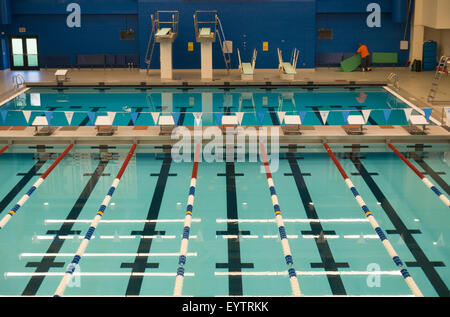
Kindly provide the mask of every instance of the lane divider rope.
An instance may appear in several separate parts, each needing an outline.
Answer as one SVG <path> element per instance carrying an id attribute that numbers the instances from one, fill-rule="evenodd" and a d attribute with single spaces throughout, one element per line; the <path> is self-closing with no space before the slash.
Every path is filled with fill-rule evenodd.
<path id="1" fill-rule="evenodd" d="M 396 147 L 389 143 L 388 145 L 399 158 L 413 170 L 415 174 L 419 177 L 426 186 L 434 192 L 447 207 L 450 207 L 450 201 L 446 195 L 439 191 L 435 185 L 416 168 L 402 153 L 400 153 Z"/>
<path id="2" fill-rule="evenodd" d="M 290 280 L 292 292 L 293 296 L 302 296 L 296 272 L 293 266 L 294 265 L 292 255 L 289 244 L 288 239 L 281 212 L 271 172 L 264 145 L 260 143 L 261 154 L 263 160 L 268 184 L 272 200 L 276 221 L 279 231 L 282 246 L 286 262 L 289 267 L 288 272 Z"/>
<path id="3" fill-rule="evenodd" d="M 324 146 L 328 154 L 332 159 L 343 178 L 348 187 L 353 194 L 356 200 L 364 212 L 370 223 L 375 231 L 379 237 L 383 245 L 391 257 L 394 262 L 399 268 L 402 275 L 406 283 L 415 296 L 419 297 L 423 297 L 423 295 L 419 288 L 413 279 L 410 275 L 407 269 L 403 268 L 403 263 L 380 227 L 375 218 L 368 208 L 366 204 L 356 189 L 352 182 L 349 178 L 342 166 L 339 162 L 331 149 L 325 142 Z"/>
<path id="4" fill-rule="evenodd" d="M 65 273 L 53 297 L 60 297 L 63 295 L 68 283 L 71 279 L 76 267 L 84 254 L 87 247 L 91 238 L 101 219 L 118 185 L 125 170 L 135 151 L 137 144 L 133 144 L 122 166 L 112 184 L 99 209 L 91 224 L 74 257 L 71 263 L 69 264 Z"/>
<path id="5" fill-rule="evenodd" d="M 8 222 L 18 211 L 26 202 L 30 197 L 44 181 L 46 178 L 60 162 L 73 147 L 73 144 L 70 144 L 64 151 L 47 170 L 33 185 L 28 191 L 16 204 L 10 211 L 7 215 L 4 216 L 0 222 L 0 229 L 4 228 Z"/>
<path id="6" fill-rule="evenodd" d="M 194 161 L 191 179 L 185 217 L 182 240 L 181 243 L 179 260 L 178 262 L 179 266 L 177 270 L 177 275 L 175 281 L 174 291 L 173 295 L 178 297 L 182 295 L 182 291 L 185 272 L 184 267 L 186 261 L 189 239 L 190 230 L 191 226 L 193 209 L 195 194 L 198 166 L 199 158 L 201 147 L 200 143 L 196 147 L 194 157 Z"/>
<path id="7" fill-rule="evenodd" d="M 6 146 L 5 146 L 1 149 L 0 150 L 0 155 L 4 153 L 9 147 L 7 144 Z"/>

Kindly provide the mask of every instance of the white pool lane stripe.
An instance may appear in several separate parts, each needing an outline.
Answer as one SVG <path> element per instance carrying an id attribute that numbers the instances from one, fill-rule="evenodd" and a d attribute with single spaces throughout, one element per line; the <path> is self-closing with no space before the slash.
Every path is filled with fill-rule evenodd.
<path id="1" fill-rule="evenodd" d="M 106 209 L 109 204 L 111 198 L 120 182 L 121 178 L 127 167 L 129 162 L 135 151 L 137 144 L 133 144 L 122 166 L 113 182 L 98 211 L 91 224 L 74 257 L 72 261 L 69 265 L 54 295 L 55 297 L 59 297 L 63 295 L 68 283 L 72 277 L 76 267 L 84 254 L 87 247 L 91 238 L 101 219 Z"/>
<path id="2" fill-rule="evenodd" d="M 341 219 L 282 219 L 286 223 L 360 223 L 369 222 L 369 220 L 365 218 L 343 218 Z M 231 223 L 235 222 L 242 223 L 274 223 L 277 221 L 274 219 L 216 219 L 216 223 L 226 223 L 231 222 Z"/>
<path id="3" fill-rule="evenodd" d="M 411 290 L 414 295 L 419 297 L 423 297 L 423 295 L 419 288 L 413 279 L 410 275 L 407 269 L 403 268 L 403 263 L 387 238 L 373 215 L 370 211 L 362 198 L 349 178 L 328 144 L 324 143 L 324 146 L 328 154 L 331 158 L 339 171 L 348 187 L 349 188 L 368 219 L 373 228 L 379 237 L 383 245 L 390 256 L 394 262 L 399 268 L 402 275 L 406 283 Z"/>
<path id="4" fill-rule="evenodd" d="M 275 215 L 276 222 L 278 227 L 283 251 L 285 258 L 286 263 L 289 267 L 288 272 L 293 296 L 302 296 L 296 272 L 293 266 L 294 265 L 292 255 L 289 244 L 280 208 L 270 168 L 264 145 L 260 142 L 260 147 L 262 159 L 264 164 L 267 181 L 270 192 Z"/>
<path id="5" fill-rule="evenodd" d="M 156 273 L 158 272 L 141 272 L 143 273 L 135 272 L 136 273 L 130 272 L 75 272 L 72 276 L 97 277 L 106 277 L 123 276 L 127 277 L 132 276 L 142 276 L 165 277 L 175 277 L 177 273 L 170 272 L 166 273 L 162 272 Z M 12 277 L 23 277 L 38 276 L 53 277 L 51 276 L 59 277 L 63 276 L 64 277 L 66 273 L 62 272 L 6 272 L 4 275 L 5 278 Z M 191 277 L 196 275 L 193 273 L 185 273 L 185 276 L 189 276 Z"/>
<path id="6" fill-rule="evenodd" d="M 383 275 L 396 276 L 403 276 L 399 271 L 296 271 L 297 275 L 306 276 L 325 276 L 327 275 L 354 276 Z M 264 272 L 214 272 L 214 276 L 287 276 L 289 275 L 288 271 L 275 272 L 271 271 Z"/>
<path id="7" fill-rule="evenodd" d="M 10 212 L 3 217 L 0 222 L 0 229 L 3 229 L 10 220 L 27 201 L 30 197 L 39 187 L 44 181 L 47 177 L 61 161 L 66 155 L 73 147 L 73 144 L 70 144 L 64 151 L 53 163 L 46 171 L 33 185 L 28 191 L 27 193 L 22 196 L 22 197 L 10 211 Z"/>
<path id="8" fill-rule="evenodd" d="M 183 284 L 185 273 L 184 265 L 186 264 L 186 260 L 188 255 L 187 251 L 188 249 L 189 238 L 192 220 L 193 209 L 194 203 L 196 186 L 198 167 L 199 160 L 201 148 L 201 144 L 197 144 L 195 148 L 194 157 L 194 162 L 193 166 L 191 179 L 190 184 L 186 210 L 184 222 L 183 234 L 180 248 L 178 264 L 179 265 L 177 270 L 174 288 L 173 295 L 178 297 L 182 295 Z"/>
<path id="9" fill-rule="evenodd" d="M 99 223 L 109 224 L 113 224 L 144 223 L 182 223 L 186 220 L 184 219 L 169 219 L 151 220 L 129 219 L 125 219 L 121 220 L 119 219 L 117 220 L 100 220 Z M 54 224 L 63 223 L 91 223 L 92 221 L 93 220 L 83 219 L 74 220 L 58 219 L 48 219 L 43 222 L 46 224 L 51 224 L 56 223 Z M 201 219 L 194 218 L 190 220 L 192 221 L 190 222 L 197 222 L 195 223 L 201 222 Z"/>
<path id="10" fill-rule="evenodd" d="M 173 253 L 86 253 L 82 256 L 89 257 L 175 257 L 179 256 L 179 253 L 175 252 Z M 20 258 L 29 257 L 72 257 L 77 254 L 71 253 L 23 253 L 19 255 Z M 191 253 L 187 253 L 187 255 L 195 257 L 198 255 L 195 251 Z"/>

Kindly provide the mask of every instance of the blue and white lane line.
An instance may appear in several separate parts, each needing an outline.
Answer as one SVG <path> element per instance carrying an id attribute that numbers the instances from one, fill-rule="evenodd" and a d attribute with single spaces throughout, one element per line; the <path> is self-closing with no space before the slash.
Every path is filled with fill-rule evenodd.
<path id="1" fill-rule="evenodd" d="M 107 194 L 91 224 L 89 228 L 87 233 L 81 243 L 72 261 L 69 265 L 53 297 L 59 297 L 63 295 L 68 283 L 71 279 L 76 267 L 84 254 L 87 247 L 91 238 L 101 219 L 116 189 L 125 170 L 135 151 L 137 144 L 134 144 L 130 150 L 120 170 L 112 184 Z"/>
<path id="2" fill-rule="evenodd" d="M 388 145 L 401 160 L 412 169 L 414 173 L 418 176 L 427 187 L 432 190 L 447 207 L 450 207 L 450 201 L 446 195 L 439 191 L 435 185 L 426 177 L 410 162 L 409 162 L 407 158 L 396 149 L 393 145 L 389 143 Z"/>
<path id="3" fill-rule="evenodd" d="M 190 230 L 191 226 L 194 201 L 199 158 L 201 147 L 200 143 L 196 147 L 194 157 L 194 162 L 190 185 L 185 217 L 182 240 L 180 250 L 180 254 L 178 262 L 179 266 L 177 270 L 177 275 L 175 281 L 174 292 L 174 296 L 182 296 L 182 291 L 184 278 L 185 274 L 184 267 L 186 261 L 189 239 Z"/>
<path id="4" fill-rule="evenodd" d="M 281 213 L 279 204 L 269 164 L 264 146 L 261 142 L 260 145 L 261 153 L 263 160 L 264 164 L 269 188 L 271 195 L 274 210 L 277 224 L 279 231 L 280 237 L 285 258 L 286 262 L 289 267 L 288 272 L 290 280 L 292 291 L 293 296 L 302 296 L 296 272 L 293 266 L 294 265 L 292 255 L 289 244 L 283 220 Z"/>
<path id="5" fill-rule="evenodd" d="M 405 281 L 412 292 L 415 296 L 419 297 L 423 297 L 423 295 L 419 288 L 407 270 L 408 269 L 403 268 L 403 263 L 382 230 L 373 215 L 368 208 L 366 204 L 347 175 L 345 171 L 339 162 L 331 149 L 325 142 L 324 146 L 327 152 L 335 164 L 345 181 L 348 187 L 352 192 L 356 200 L 364 212 L 370 223 L 375 231 L 378 235 L 385 248 L 391 257 L 394 262 L 400 269 L 400 271 Z"/>
<path id="6" fill-rule="evenodd" d="M 44 181 L 46 178 L 60 162 L 73 147 L 73 144 L 70 144 L 65 150 L 55 161 L 47 170 L 33 185 L 28 191 L 16 204 L 10 211 L 7 215 L 4 216 L 0 222 L 0 229 L 3 229 L 9 221 L 18 211 L 26 202 L 30 197 Z"/>

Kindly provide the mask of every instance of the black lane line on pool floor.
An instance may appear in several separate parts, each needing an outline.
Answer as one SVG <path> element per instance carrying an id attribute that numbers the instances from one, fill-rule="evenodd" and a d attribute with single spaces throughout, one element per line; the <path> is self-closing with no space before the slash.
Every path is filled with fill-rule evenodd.
<path id="1" fill-rule="evenodd" d="M 315 235 L 319 236 L 319 238 L 314 238 L 319 253 L 322 261 L 322 263 L 311 263 L 311 268 L 324 268 L 325 271 L 338 271 L 338 268 L 349 268 L 348 262 L 340 263 L 335 262 L 333 254 L 325 236 L 326 235 L 335 235 L 335 231 L 324 231 L 320 222 L 310 222 L 311 231 L 302 231 L 302 234 Z M 300 168 L 296 159 L 292 153 L 286 153 L 291 170 L 300 196 L 307 215 L 308 219 L 320 219 L 314 206 L 309 203 L 313 203 L 313 202 L 308 190 L 306 183 Z M 345 295 L 347 294 L 342 280 L 340 275 L 326 275 L 333 295 Z"/>
<path id="2" fill-rule="evenodd" d="M 77 220 L 92 192 L 100 179 L 104 175 L 103 173 L 110 160 L 106 157 L 101 159 L 97 167 L 87 183 L 68 215 L 67 215 L 66 220 Z M 82 232 L 80 230 L 72 231 L 72 227 L 76 224 L 72 222 L 64 222 L 61 226 L 59 230 L 49 230 L 46 234 L 55 234 L 55 237 L 52 241 L 46 252 L 54 254 L 59 253 L 66 239 L 59 239 L 59 236 L 65 236 L 73 234 L 78 235 Z M 28 262 L 25 267 L 36 267 L 35 272 L 40 273 L 49 272 L 51 268 L 58 267 L 64 267 L 65 262 L 55 262 L 55 256 L 44 256 L 40 262 Z M 35 296 L 44 280 L 45 276 L 33 276 L 28 283 L 22 294 L 24 296 Z"/>
<path id="3" fill-rule="evenodd" d="M 161 166 L 160 172 L 157 176 L 158 178 L 147 216 L 145 220 L 158 220 L 164 193 L 166 188 L 167 182 L 172 161 L 171 153 L 166 153 Z M 159 263 L 148 263 L 148 256 L 136 256 L 133 263 L 125 262 L 121 263 L 121 268 L 131 268 L 132 272 L 129 279 L 126 291 L 126 296 L 136 296 L 140 294 L 144 276 L 132 276 L 136 273 L 144 273 L 147 268 L 159 268 Z M 146 222 L 142 231 L 132 231 L 132 235 L 152 236 L 157 235 L 165 235 L 165 231 L 154 231 L 157 223 L 153 221 L 154 222 Z M 152 245 L 153 239 L 140 239 L 137 253 L 149 253 Z"/>
<path id="4" fill-rule="evenodd" d="M 151 177 L 158 177 L 156 185 L 150 205 L 146 220 L 156 220 L 158 219 L 163 197 L 167 183 L 168 178 L 174 176 L 175 178 L 178 174 L 170 174 L 170 168 L 172 163 L 171 152 L 171 146 L 163 146 L 163 150 L 170 150 L 163 156 L 160 172 L 159 174 L 151 174 Z M 121 264 L 121 268 L 131 268 L 132 270 L 128 283 L 125 296 L 136 296 L 140 294 L 144 277 L 145 276 L 133 276 L 134 273 L 145 273 L 147 268 L 159 268 L 159 263 L 154 262 L 152 263 L 148 262 L 148 256 L 136 256 L 133 262 L 124 262 Z M 156 222 L 146 222 L 142 231 L 132 231 L 131 235 L 153 236 L 156 235 L 165 235 L 165 231 L 155 231 Z M 141 237 L 138 248 L 137 253 L 150 253 L 153 239 L 142 239 Z M 177 126 L 183 125 L 185 116 L 181 114 L 179 120 L 178 118 Z M 186 112 L 187 107 L 181 107 L 180 112 Z"/>
<path id="5" fill-rule="evenodd" d="M 241 273 L 243 268 L 254 268 L 253 263 L 241 263 L 240 236 L 245 235 L 250 235 L 250 231 L 239 231 L 239 222 L 227 222 L 227 231 L 217 231 L 216 235 L 237 235 L 237 238 L 227 238 L 228 256 L 228 263 L 216 263 L 216 268 L 220 269 L 227 268 L 229 273 L 236 272 Z M 217 176 L 226 176 L 226 188 L 227 210 L 227 219 L 237 220 L 238 218 L 237 196 L 236 191 L 236 176 L 244 176 L 244 174 L 235 174 L 235 162 L 226 162 L 226 174 L 217 174 Z M 228 275 L 229 293 L 230 296 L 242 296 L 243 292 L 242 275 Z"/>
<path id="6" fill-rule="evenodd" d="M 347 153 L 344 158 L 351 160 L 356 168 L 359 172 L 377 200 L 388 217 L 395 228 L 395 231 L 391 231 L 389 232 L 399 234 L 402 239 L 414 257 L 417 262 L 404 262 L 409 267 L 420 267 L 423 271 L 438 295 L 442 297 L 449 297 L 450 295 L 448 288 L 434 267 L 446 266 L 443 262 L 438 262 L 430 261 L 424 252 L 414 238 L 413 235 L 418 230 L 409 230 L 376 183 L 370 174 L 361 162 L 361 158 L 355 155 L 355 153 Z"/>
<path id="7" fill-rule="evenodd" d="M 45 157 L 43 158 L 39 157 L 38 161 L 30 169 L 27 173 L 18 173 L 17 176 L 23 176 L 22 178 L 9 192 L 0 202 L 0 215 L 11 202 L 23 189 L 31 179 L 35 176 L 41 176 L 37 173 L 49 159 L 51 155 L 49 152 L 49 157 Z"/>
<path id="8" fill-rule="evenodd" d="M 442 173 L 434 171 L 423 159 L 420 155 L 419 153 L 409 153 L 410 157 L 415 160 L 415 162 L 423 168 L 425 172 L 425 173 L 422 174 L 428 174 L 448 195 L 450 195 L 450 187 L 445 180 L 442 179 L 439 175 L 439 174 L 443 174 Z"/>

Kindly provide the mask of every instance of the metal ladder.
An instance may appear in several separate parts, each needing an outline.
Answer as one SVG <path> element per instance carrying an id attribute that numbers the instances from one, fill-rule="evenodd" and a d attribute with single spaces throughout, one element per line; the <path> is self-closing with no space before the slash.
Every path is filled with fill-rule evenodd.
<path id="1" fill-rule="evenodd" d="M 225 35 L 223 29 L 221 22 L 218 16 L 218 14 L 216 14 L 216 20 L 218 25 L 218 29 L 217 27 L 216 30 L 217 37 L 219 40 L 220 45 L 224 59 L 227 70 L 229 72 L 231 65 L 231 54 L 227 49 L 226 53 L 224 49 L 224 44 L 226 41 Z"/>
<path id="2" fill-rule="evenodd" d="M 23 76 L 20 74 L 16 74 L 18 75 L 14 75 L 12 79 L 13 83 L 15 89 L 17 89 L 21 87 L 25 84 L 25 80 Z"/>
<path id="3" fill-rule="evenodd" d="M 436 72 L 432 82 L 432 86 L 429 92 L 428 97 L 428 102 L 433 102 L 435 98 L 438 88 L 440 82 L 444 74 L 448 75 L 450 66 L 450 57 L 448 56 L 442 56 L 436 69 Z"/>
<path id="4" fill-rule="evenodd" d="M 151 35 L 150 35 L 147 47 L 146 53 L 145 60 L 144 60 L 147 65 L 147 75 L 148 75 L 150 68 L 153 55 L 156 42 L 155 40 L 156 26 L 156 22 L 154 19 L 153 13 L 152 15 L 151 13 L 152 28 Z"/>
<path id="5" fill-rule="evenodd" d="M 167 25 L 167 24 L 171 25 L 172 33 L 178 34 L 178 27 L 179 11 L 157 11 L 155 16 L 152 14 L 150 15 L 152 24 L 152 29 L 147 46 L 146 55 L 144 60 L 147 65 L 147 74 L 149 73 L 154 51 L 156 44 L 155 35 L 158 31 L 160 29 L 160 25 Z M 170 14 L 172 20 L 160 20 L 160 14 L 164 15 Z"/>
<path id="6" fill-rule="evenodd" d="M 398 90 L 400 88 L 399 83 L 399 79 L 397 74 L 395 73 L 390 73 L 390 74 L 387 79 L 390 84 L 395 88 Z"/>

